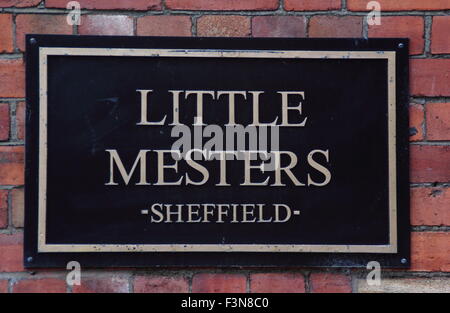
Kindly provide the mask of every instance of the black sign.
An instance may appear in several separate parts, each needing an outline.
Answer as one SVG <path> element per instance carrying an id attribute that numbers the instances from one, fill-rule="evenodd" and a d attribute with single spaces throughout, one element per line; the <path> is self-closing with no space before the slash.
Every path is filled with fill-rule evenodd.
<path id="1" fill-rule="evenodd" d="M 27 105 L 25 265 L 29 267 L 65 266 L 71 260 L 79 261 L 82 266 L 205 266 L 365 266 L 370 261 L 379 261 L 381 266 L 402 267 L 409 265 L 408 132 L 408 43 L 406 39 L 270 39 L 92 37 L 29 35 L 27 39 Z"/>

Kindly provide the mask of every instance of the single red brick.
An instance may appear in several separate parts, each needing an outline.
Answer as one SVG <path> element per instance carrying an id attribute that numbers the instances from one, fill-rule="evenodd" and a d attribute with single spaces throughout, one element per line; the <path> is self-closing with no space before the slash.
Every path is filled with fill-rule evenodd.
<path id="1" fill-rule="evenodd" d="M 0 293 L 8 293 L 8 280 L 3 279 L 1 280 L 0 281 Z"/>
<path id="2" fill-rule="evenodd" d="M 223 274 L 203 273 L 194 275 L 192 283 L 192 292 L 197 293 L 246 293 L 246 276 L 239 274 Z"/>
<path id="3" fill-rule="evenodd" d="M 18 48 L 22 51 L 26 50 L 25 49 L 25 34 L 37 34 L 41 33 L 48 34 L 72 34 L 72 26 L 67 23 L 66 15 L 42 14 L 19 14 L 16 18 L 16 40 Z"/>
<path id="4" fill-rule="evenodd" d="M 12 98 L 25 96 L 25 73 L 23 61 L 20 59 L 0 59 L 0 97 Z"/>
<path id="5" fill-rule="evenodd" d="M 438 188 L 420 187 L 411 189 L 411 224 L 414 225 L 441 226 L 450 226 L 450 188 L 442 187 L 444 188 Z"/>
<path id="6" fill-rule="evenodd" d="M 279 4 L 278 0 L 230 0 L 222 1 L 224 0 L 166 0 L 165 4 L 167 8 L 177 10 L 211 10 L 224 11 L 259 10 L 274 10 L 278 8 Z"/>
<path id="7" fill-rule="evenodd" d="M 0 146 L 0 185 L 24 185 L 24 146 Z"/>
<path id="8" fill-rule="evenodd" d="M 424 21 L 423 17 L 415 16 L 382 16 L 380 25 L 369 25 L 368 33 L 369 37 L 391 37 L 402 38 L 406 37 L 410 39 L 410 45 L 409 54 L 422 54 L 424 47 Z"/>
<path id="9" fill-rule="evenodd" d="M 189 290 L 189 285 L 188 280 L 184 277 L 179 276 L 177 277 L 150 276 L 136 276 L 134 280 L 134 292 L 137 293 L 187 293 Z"/>
<path id="10" fill-rule="evenodd" d="M 382 11 L 399 11 L 422 10 L 443 10 L 450 9 L 450 0 L 403 0 L 399 1 L 387 0 L 377 0 L 380 4 Z M 367 9 L 367 5 L 369 1 L 365 0 L 347 0 L 347 8 L 352 11 L 366 11 L 372 9 Z"/>
<path id="11" fill-rule="evenodd" d="M 252 36 L 257 37 L 306 37 L 306 21 L 305 17 L 295 16 L 258 16 L 253 18 L 252 23 Z"/>
<path id="12" fill-rule="evenodd" d="M 450 38 L 449 34 L 450 26 L 450 16 L 434 16 L 432 24 L 431 45 L 431 53 L 436 54 L 442 53 L 446 54 L 450 53 Z"/>
<path id="13" fill-rule="evenodd" d="M 71 288 L 74 293 L 129 293 L 129 275 L 115 275 L 104 277 L 97 277 L 99 276 L 91 277 L 85 277 L 81 276 L 81 285 L 76 285 Z"/>
<path id="14" fill-rule="evenodd" d="M 450 89 L 448 83 L 450 79 L 450 59 L 410 59 L 411 73 L 411 94 L 419 96 L 450 96 Z"/>
<path id="15" fill-rule="evenodd" d="M 411 232 L 411 270 L 416 271 L 431 271 L 450 272 L 450 232 Z"/>
<path id="16" fill-rule="evenodd" d="M 341 274 L 325 273 L 312 273 L 310 276 L 311 292 L 318 293 L 348 293 L 352 292 L 351 282 L 351 278 L 349 276 Z"/>
<path id="17" fill-rule="evenodd" d="M 322 11 L 341 9 L 341 0 L 285 0 L 284 8 L 288 11 L 315 11 L 324 10 Z"/>
<path id="18" fill-rule="evenodd" d="M 25 102 L 18 102 L 16 108 L 16 124 L 17 138 L 20 140 L 24 140 L 25 136 L 25 111 L 26 105 L 25 107 Z"/>
<path id="19" fill-rule="evenodd" d="M 0 141 L 4 141 L 9 139 L 10 125 L 10 118 L 9 103 L 0 103 Z"/>
<path id="20" fill-rule="evenodd" d="M 450 103 L 426 103 L 427 119 L 426 124 L 427 130 L 427 138 L 430 140 L 450 140 Z"/>
<path id="21" fill-rule="evenodd" d="M 252 293 L 305 293 L 305 282 L 304 278 L 302 274 L 294 273 L 259 273 L 257 274 L 252 274 L 250 278 L 250 289 Z"/>
<path id="22" fill-rule="evenodd" d="M 24 271 L 23 264 L 23 234 L 21 233 L 10 234 L 0 234 L 0 249 L 1 253 L 0 262 L 0 272 L 19 272 Z"/>
<path id="23" fill-rule="evenodd" d="M 6 228 L 8 225 L 8 191 L 6 190 L 0 190 L 0 228 Z"/>
<path id="24" fill-rule="evenodd" d="M 51 278 L 40 278 L 38 279 L 27 279 L 21 280 L 15 283 L 12 290 L 15 293 L 66 293 L 66 283 L 63 279 Z"/>
<path id="25" fill-rule="evenodd" d="M 155 15 L 151 16 L 145 16 L 137 19 L 137 35 L 148 36 L 191 36 L 191 31 L 192 25 L 190 16 L 180 16 L 178 15 L 174 16 Z"/>
<path id="26" fill-rule="evenodd" d="M 200 17 L 197 21 L 197 33 L 199 36 L 216 37 L 245 37 L 250 35 L 250 18 L 243 16 L 223 15 L 225 16 L 215 15 L 206 15 Z"/>
<path id="27" fill-rule="evenodd" d="M 43 0 L 2 0 L 0 3 L 0 7 L 31 7 L 36 6 Z"/>
<path id="28" fill-rule="evenodd" d="M 84 35 L 133 35 L 133 18 L 129 16 L 121 15 L 89 15 L 81 18 L 81 24 L 78 28 L 79 34 Z"/>
<path id="29" fill-rule="evenodd" d="M 310 21 L 309 30 L 309 37 L 360 37 L 362 34 L 362 17 L 352 16 L 345 16 L 341 17 L 335 16 L 325 16 L 322 15 L 318 16 L 313 16 Z"/>
<path id="30" fill-rule="evenodd" d="M 0 146 L 0 185 L 24 185 L 24 146 Z"/>
<path id="31" fill-rule="evenodd" d="M 0 14 L 0 53 L 7 52 L 12 52 L 13 50 L 13 30 L 12 25 L 13 27 L 12 15 L 10 14 Z"/>
<path id="32" fill-rule="evenodd" d="M 411 182 L 419 183 L 420 182 L 446 182 L 450 181 L 450 146 L 428 145 L 412 145 L 410 149 L 410 173 L 411 177 L 410 178 Z"/>
<path id="33" fill-rule="evenodd" d="M 161 10 L 161 0 L 77 0 L 80 4 L 81 8 L 86 9 L 111 10 L 115 9 L 128 10 L 139 10 L 143 11 L 152 10 Z M 68 1 L 66 0 L 45 0 L 45 6 L 49 8 L 66 8 Z"/>
<path id="34" fill-rule="evenodd" d="M 21 228 L 24 227 L 24 189 L 22 188 L 16 188 L 11 190 L 11 194 L 10 199 L 12 211 L 12 222 L 13 226 L 17 228 Z"/>
<path id="35" fill-rule="evenodd" d="M 409 112 L 410 134 L 410 141 L 418 141 L 423 140 L 424 126 L 424 109 L 422 105 L 414 103 L 412 103 L 409 107 Z"/>

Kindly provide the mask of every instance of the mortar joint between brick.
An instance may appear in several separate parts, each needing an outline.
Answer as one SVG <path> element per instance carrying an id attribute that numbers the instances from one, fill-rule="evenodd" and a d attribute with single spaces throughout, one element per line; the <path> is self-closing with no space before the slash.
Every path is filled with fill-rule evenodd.
<path id="1" fill-rule="evenodd" d="M 189 275 L 185 276 L 187 278 L 188 284 L 188 293 L 192 293 L 192 285 L 193 279 L 193 275 L 192 271 Z"/>
<path id="2" fill-rule="evenodd" d="M 411 104 L 409 105 L 413 104 L 422 105 L 420 106 L 424 107 L 424 105 L 426 102 L 425 100 L 417 98 L 412 98 L 411 96 L 409 103 Z"/>
<path id="3" fill-rule="evenodd" d="M 73 35 L 77 35 L 78 33 L 78 26 L 79 25 L 76 24 L 72 25 L 72 33 Z M 80 14 L 80 23 L 82 23 L 82 17 Z"/>
<path id="4" fill-rule="evenodd" d="M 191 36 L 196 37 L 197 35 L 197 25 L 198 17 L 199 19 L 200 15 L 194 15 L 192 16 L 191 17 Z"/>
<path id="5" fill-rule="evenodd" d="M 424 102 L 423 105 L 423 116 L 422 127 L 423 137 L 425 141 L 428 141 L 427 122 L 426 124 L 427 118 L 427 108 L 426 103 L 428 102 Z"/>
<path id="6" fill-rule="evenodd" d="M 347 0 L 342 0 L 341 5 L 341 10 L 344 12 L 348 12 L 347 7 Z"/>
<path id="7" fill-rule="evenodd" d="M 7 235 L 11 235 L 23 233 L 23 229 L 20 229 L 9 227 L 5 229 L 0 229 L 0 234 Z"/>
<path id="8" fill-rule="evenodd" d="M 172 14 L 170 10 L 170 8 L 169 10 L 166 4 L 166 0 L 161 0 L 161 11 L 159 11 L 163 14 L 161 15 L 178 15 L 176 14 Z M 154 10 L 153 12 L 155 12 Z"/>
<path id="9" fill-rule="evenodd" d="M 4 186 L 6 185 L 1 185 L 0 188 L 0 190 L 10 190 L 14 188 L 16 186 L 9 186 L 11 185 Z"/>
<path id="10" fill-rule="evenodd" d="M 408 270 L 404 270 L 385 268 L 381 267 L 381 280 L 385 279 L 396 278 L 402 278 L 406 279 L 413 278 L 422 278 L 445 277 L 450 277 L 450 272 L 442 272 L 438 271 L 434 272 L 414 271 Z M 364 268 L 359 269 L 353 269 L 353 273 L 355 280 L 362 279 L 366 279 L 368 271 Z"/>
<path id="11" fill-rule="evenodd" d="M 310 16 L 306 16 L 304 17 L 305 19 L 305 37 L 308 38 L 309 38 L 309 33 L 310 21 L 311 17 Z"/>
<path id="12" fill-rule="evenodd" d="M 130 293 L 134 293 L 134 283 L 136 275 L 136 272 L 134 271 L 132 272 L 131 273 L 128 278 L 128 292 Z"/>
<path id="13" fill-rule="evenodd" d="M 19 53 L 13 52 L 14 53 L 10 53 L 0 54 L 0 59 L 7 60 L 19 60 L 23 58 L 23 55 Z"/>
<path id="14" fill-rule="evenodd" d="M 24 145 L 24 141 L 10 141 L 6 142 L 0 142 L 0 146 L 22 146 Z"/>
<path id="15" fill-rule="evenodd" d="M 351 273 L 350 277 L 351 281 L 351 293 L 358 293 L 357 282 L 358 280 L 354 273 Z"/>
<path id="16" fill-rule="evenodd" d="M 410 183 L 410 188 L 419 188 L 423 187 L 430 188 L 450 188 L 450 183 Z"/>
<path id="17" fill-rule="evenodd" d="M 25 98 L 16 98 L 0 97 L 0 102 L 12 101 L 16 101 L 20 102 L 21 101 L 25 101 Z"/>
<path id="18" fill-rule="evenodd" d="M 434 226 L 419 225 L 415 226 L 411 226 L 411 232 L 450 232 L 450 226 Z"/>
<path id="19" fill-rule="evenodd" d="M 426 58 L 431 59 L 450 59 L 450 54 L 431 54 Z"/>
<path id="20" fill-rule="evenodd" d="M 424 19 L 424 54 L 428 57 L 432 56 L 431 55 L 431 40 L 432 20 L 432 16 L 425 16 Z"/>
<path id="21" fill-rule="evenodd" d="M 246 276 L 246 293 L 251 293 L 251 274 L 249 271 Z"/>
<path id="22" fill-rule="evenodd" d="M 411 147 L 412 146 L 416 145 L 425 146 L 450 146 L 450 141 L 412 141 L 414 142 L 410 142 Z"/>
<path id="23" fill-rule="evenodd" d="M 1 229 L 4 231 L 9 231 L 9 233 L 14 233 L 14 231 L 18 230 L 14 227 L 13 222 L 13 216 L 12 209 L 13 211 L 12 202 L 12 191 L 16 188 L 10 188 L 9 190 L 8 188 L 7 201 L 7 206 L 6 204 L 7 212 L 7 223 L 6 228 Z"/>
<path id="24" fill-rule="evenodd" d="M 13 52 L 16 53 L 18 52 L 17 43 L 16 36 L 17 38 L 16 31 L 16 14 L 12 14 L 12 32 L 13 48 Z"/>
<path id="25" fill-rule="evenodd" d="M 368 11 L 343 11 L 342 8 L 338 10 L 332 10 L 326 11 L 322 10 L 300 11 L 286 11 L 283 6 L 273 10 L 171 10 L 167 8 L 163 10 L 133 11 L 121 9 L 105 9 L 101 10 L 91 9 L 81 9 L 81 14 L 99 14 L 139 16 L 142 15 L 172 15 L 176 14 L 203 15 L 226 15 L 230 14 L 241 15 L 250 15 L 254 16 L 267 15 L 334 15 L 367 15 Z M 8 13 L 27 14 L 65 14 L 69 11 L 64 8 L 57 9 L 39 8 L 33 7 L 35 8 L 3 8 L 4 12 Z M 383 12 L 383 15 L 400 16 L 441 16 L 450 15 L 450 10 L 420 11 L 410 10 L 412 11 L 393 11 Z"/>
<path id="26" fill-rule="evenodd" d="M 311 283 L 310 278 L 311 272 L 309 271 L 307 271 L 302 273 L 303 274 L 304 282 L 305 293 L 311 293 Z"/>
<path id="27" fill-rule="evenodd" d="M 362 27 L 362 37 L 366 39 L 368 39 L 369 35 L 368 36 L 369 31 L 369 27 L 367 19 L 367 14 L 364 18 L 363 16 Z"/>
<path id="28" fill-rule="evenodd" d="M 8 286 L 7 291 L 8 293 L 12 293 L 13 292 L 13 288 L 12 279 L 8 279 Z"/>
<path id="29" fill-rule="evenodd" d="M 11 197 L 12 199 L 11 190 L 13 189 L 9 190 L 8 190 L 6 199 L 7 203 L 6 202 L 7 216 L 7 222 L 6 229 L 10 229 L 12 224 L 13 224 L 12 219 L 12 204 Z"/>
<path id="30" fill-rule="evenodd" d="M 10 104 L 10 136 L 9 141 L 19 141 L 18 137 L 17 122 L 17 101 L 12 101 Z"/>
<path id="31" fill-rule="evenodd" d="M 279 5 L 277 11 L 286 12 L 285 9 L 284 1 L 286 0 L 279 0 Z"/>
<path id="32" fill-rule="evenodd" d="M 73 286 L 68 284 L 67 283 L 66 281 L 66 293 L 73 293 Z"/>
<path id="33" fill-rule="evenodd" d="M 412 101 L 416 100 L 420 101 L 429 102 L 450 102 L 450 97 L 425 97 L 415 96 L 411 96 L 410 99 Z"/>

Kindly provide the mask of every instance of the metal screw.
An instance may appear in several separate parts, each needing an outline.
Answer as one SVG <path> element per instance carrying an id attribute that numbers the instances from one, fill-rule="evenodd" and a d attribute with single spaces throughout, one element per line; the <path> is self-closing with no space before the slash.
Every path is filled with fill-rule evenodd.
<path id="1" fill-rule="evenodd" d="M 30 38 L 30 43 L 34 45 L 35 43 L 36 45 L 36 41 L 37 42 L 35 38 Z"/>
<path id="2" fill-rule="evenodd" d="M 406 264 L 407 263 L 407 259 L 406 258 L 402 258 L 401 261 L 402 264 Z"/>
<path id="3" fill-rule="evenodd" d="M 399 43 L 398 46 L 399 48 L 403 48 L 404 47 L 404 43 Z"/>
<path id="4" fill-rule="evenodd" d="M 33 256 L 32 258 L 31 256 L 27 258 L 27 262 L 31 263 L 32 261 L 33 263 Z"/>

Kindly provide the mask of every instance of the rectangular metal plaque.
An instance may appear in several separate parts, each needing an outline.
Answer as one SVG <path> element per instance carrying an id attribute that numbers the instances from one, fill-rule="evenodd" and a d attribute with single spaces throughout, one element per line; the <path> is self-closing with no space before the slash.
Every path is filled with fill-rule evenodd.
<path id="1" fill-rule="evenodd" d="M 27 35 L 26 217 L 24 258 L 26 267 L 64 266 L 73 259 L 86 266 L 364 266 L 372 259 L 387 267 L 409 266 L 408 111 L 408 43 L 406 39 L 259 39 L 63 36 Z"/>

